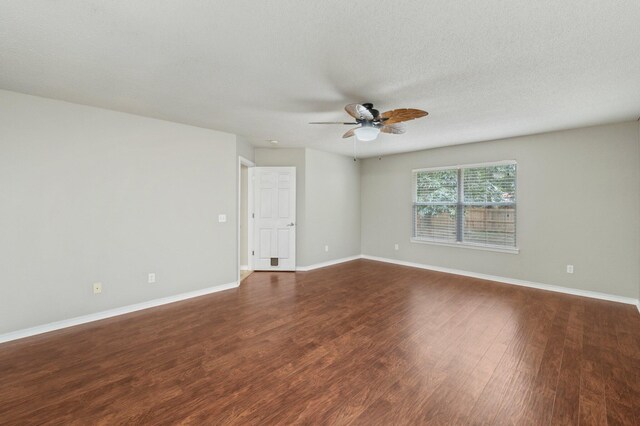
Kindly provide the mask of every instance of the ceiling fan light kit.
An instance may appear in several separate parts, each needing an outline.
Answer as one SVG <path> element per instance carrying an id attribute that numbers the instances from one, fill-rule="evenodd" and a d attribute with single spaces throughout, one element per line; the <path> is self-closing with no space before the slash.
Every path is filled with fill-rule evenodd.
<path id="1" fill-rule="evenodd" d="M 380 132 L 380 129 L 372 126 L 364 126 L 354 129 L 354 133 L 357 140 L 365 142 L 372 141 L 376 139 Z"/>
<path id="2" fill-rule="evenodd" d="M 355 136 L 357 140 L 366 142 L 375 140 L 380 133 L 397 134 L 401 134 L 405 132 L 403 122 L 426 116 L 428 112 L 418 109 L 404 108 L 392 110 L 380 114 L 378 110 L 373 108 L 373 103 L 365 103 L 361 104 L 349 104 L 345 106 L 345 110 L 349 115 L 355 119 L 355 122 L 313 122 L 309 124 L 327 124 L 360 125 L 358 127 L 351 129 L 344 134 L 342 138 L 347 138 Z"/>

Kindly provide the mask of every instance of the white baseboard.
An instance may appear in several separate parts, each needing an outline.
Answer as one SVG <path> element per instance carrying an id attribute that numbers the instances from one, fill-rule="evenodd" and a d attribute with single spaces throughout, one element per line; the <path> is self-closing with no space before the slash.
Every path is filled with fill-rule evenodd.
<path id="1" fill-rule="evenodd" d="M 248 265 L 242 265 L 240 266 L 240 270 L 241 270 L 245 271 L 250 270 Z"/>
<path id="2" fill-rule="evenodd" d="M 180 301 L 238 287 L 239 282 L 233 282 L 189 292 L 148 301 L 95 313 L 41 325 L 0 335 L 0 343 L 6 342 L 44 333 L 116 316 Z"/>
<path id="3" fill-rule="evenodd" d="M 544 290 L 586 297 L 616 302 L 628 304 L 636 305 L 640 312 L 640 303 L 638 299 L 615 295 L 553 285 L 539 283 L 517 279 L 490 275 L 460 270 L 423 264 L 367 255 L 360 256 L 365 259 L 382 262 L 448 273 L 503 283 L 521 286 Z"/>
<path id="4" fill-rule="evenodd" d="M 337 259 L 319 263 L 306 266 L 297 266 L 295 271 L 310 271 L 316 269 L 334 265 L 362 258 L 362 254 L 353 256 Z"/>
<path id="5" fill-rule="evenodd" d="M 358 259 L 364 259 L 424 269 L 504 283 L 562 293 L 616 302 L 635 305 L 640 313 L 640 300 L 621 296 L 533 282 L 454 269 L 367 255 L 358 255 L 348 257 L 296 268 L 297 271 L 309 271 Z M 159 306 L 238 287 L 238 281 L 189 292 L 148 301 L 100 312 L 15 331 L 0 335 L 0 343 L 6 342 L 82 324 Z"/>

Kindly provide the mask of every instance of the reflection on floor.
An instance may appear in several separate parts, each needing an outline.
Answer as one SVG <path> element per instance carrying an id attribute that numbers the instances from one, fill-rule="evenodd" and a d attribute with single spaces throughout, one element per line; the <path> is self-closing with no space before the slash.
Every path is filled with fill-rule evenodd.
<path id="1" fill-rule="evenodd" d="M 360 259 L 307 272 L 266 272 L 251 274 L 239 287 L 58 331 L 0 344 L 0 424 L 181 424 L 268 425 L 277 424 L 363 425 L 488 424 L 543 425 L 559 424 L 640 425 L 640 316 L 635 306 L 485 281 L 473 278 Z"/>

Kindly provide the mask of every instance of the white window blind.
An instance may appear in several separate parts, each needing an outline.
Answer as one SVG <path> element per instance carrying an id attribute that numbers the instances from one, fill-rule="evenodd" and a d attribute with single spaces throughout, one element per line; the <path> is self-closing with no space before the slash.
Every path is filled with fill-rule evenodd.
<path id="1" fill-rule="evenodd" d="M 420 240 L 504 248 L 516 248 L 516 162 L 502 162 L 495 164 L 478 165 L 419 170 L 414 172 L 414 226 L 413 239 Z"/>
<path id="2" fill-rule="evenodd" d="M 415 226 L 414 237 L 447 242 L 456 242 L 457 236 L 458 176 L 458 171 L 453 169 L 420 172 L 416 174 L 416 201 L 414 205 L 414 222 Z"/>

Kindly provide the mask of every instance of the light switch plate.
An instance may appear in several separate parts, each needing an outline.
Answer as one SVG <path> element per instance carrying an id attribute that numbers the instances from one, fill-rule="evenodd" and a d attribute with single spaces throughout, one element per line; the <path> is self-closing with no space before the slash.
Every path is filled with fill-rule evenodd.
<path id="1" fill-rule="evenodd" d="M 219 214 L 218 219 L 219 223 L 223 223 L 227 221 L 227 219 L 226 214 Z"/>

